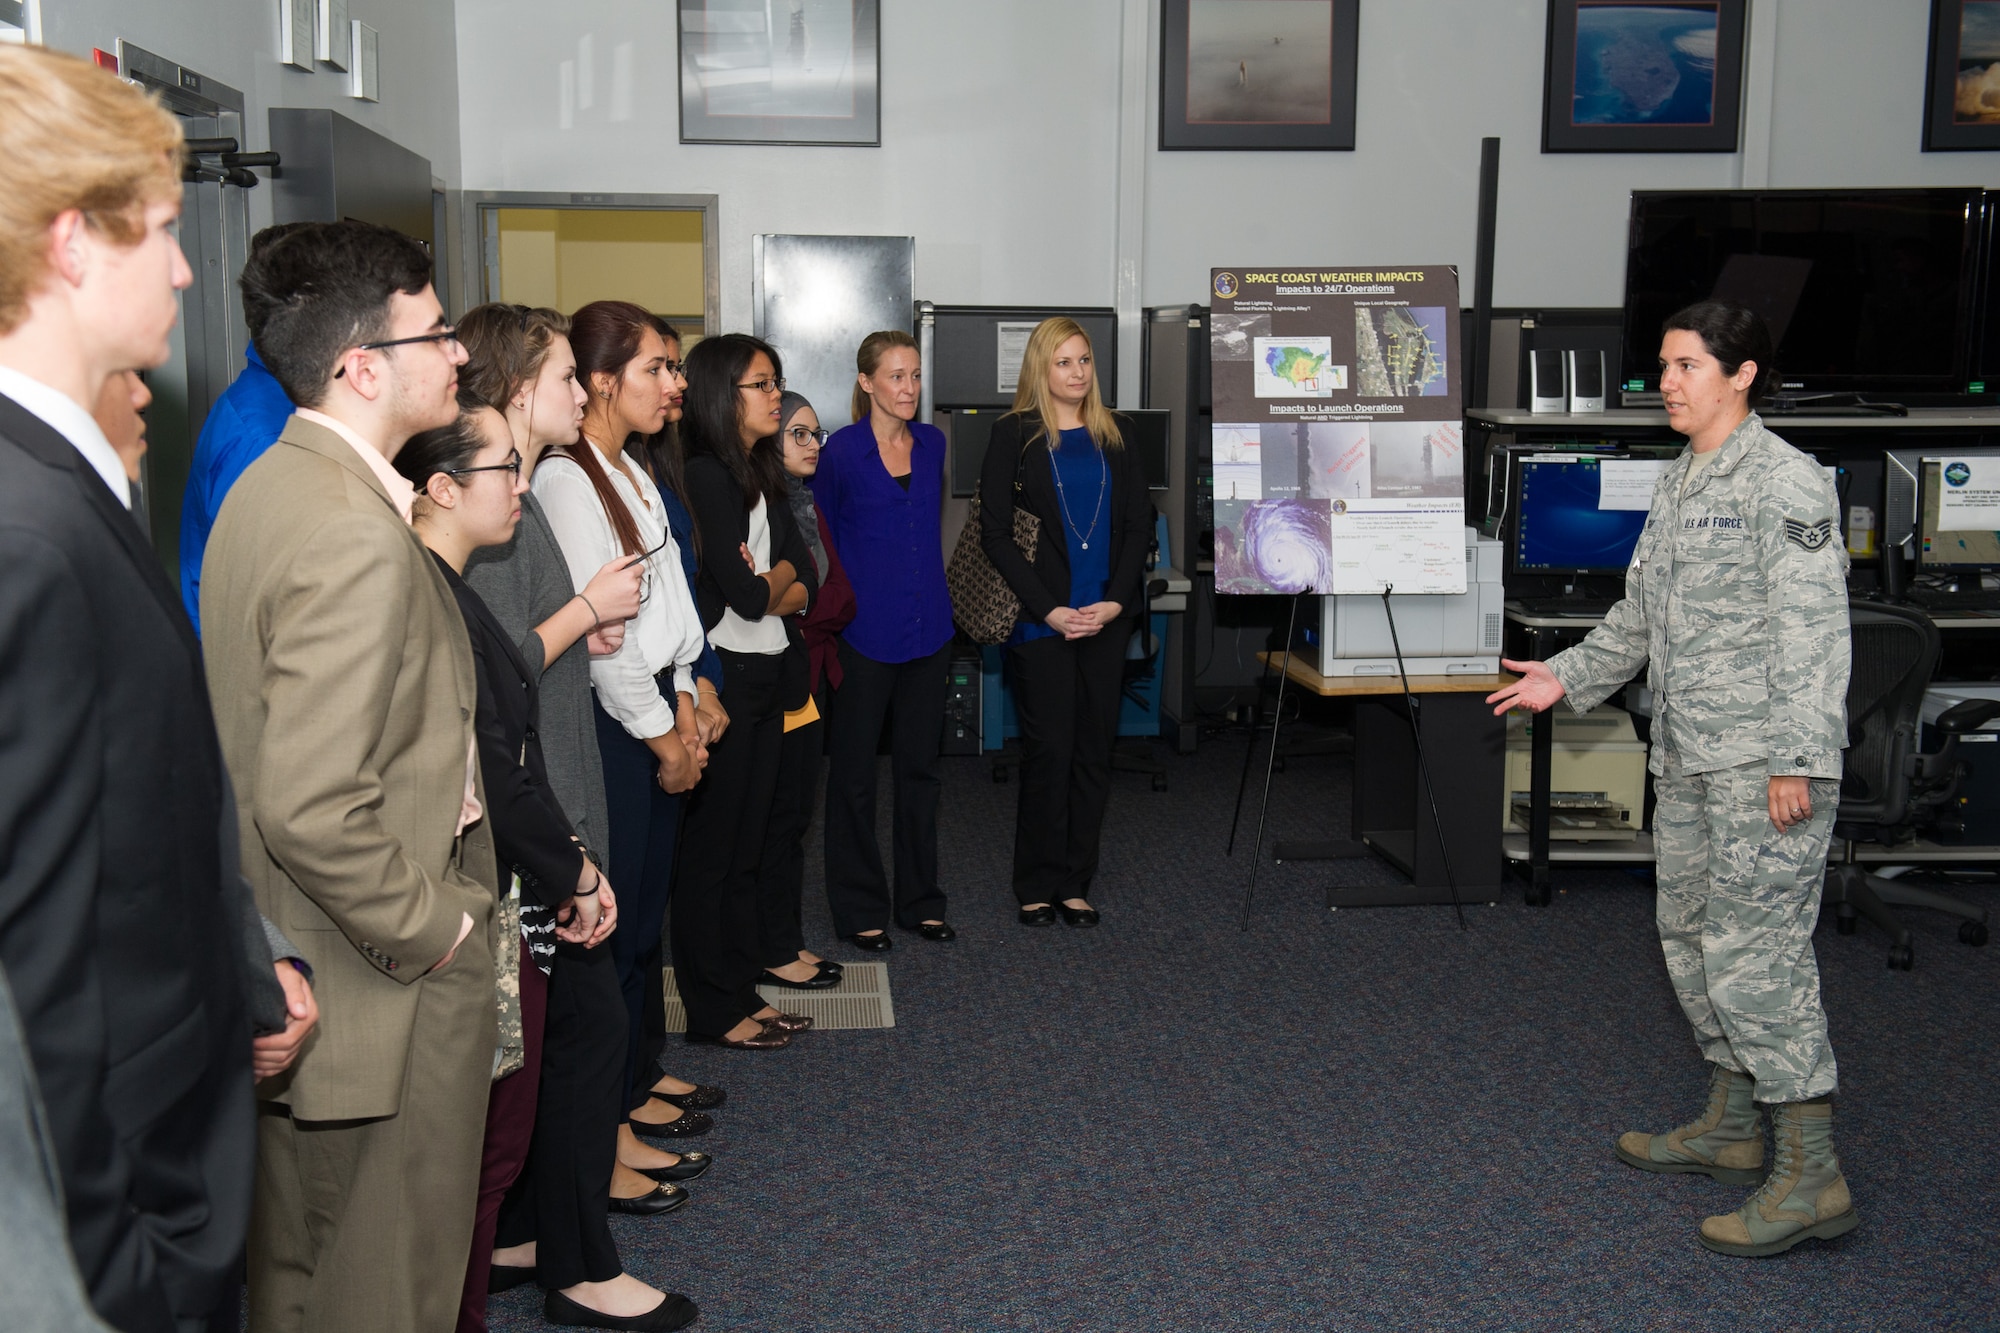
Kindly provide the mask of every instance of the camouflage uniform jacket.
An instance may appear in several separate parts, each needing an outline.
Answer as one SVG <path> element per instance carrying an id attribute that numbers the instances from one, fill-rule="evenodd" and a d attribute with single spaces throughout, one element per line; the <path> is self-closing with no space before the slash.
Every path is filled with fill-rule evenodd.
<path id="1" fill-rule="evenodd" d="M 1587 712 L 1646 665 L 1655 707 L 1651 770 L 1661 774 L 1669 747 L 1681 772 L 1696 774 L 1762 761 L 1771 775 L 1838 779 L 1846 740 L 1845 699 L 1850 667 L 1845 548 L 1841 539 L 1835 492 L 1820 465 L 1768 431 L 1754 412 L 1731 433 L 1683 496 L 1687 454 L 1663 471 L 1628 572 L 1625 598 L 1586 639 L 1548 662 L 1576 711 Z"/>

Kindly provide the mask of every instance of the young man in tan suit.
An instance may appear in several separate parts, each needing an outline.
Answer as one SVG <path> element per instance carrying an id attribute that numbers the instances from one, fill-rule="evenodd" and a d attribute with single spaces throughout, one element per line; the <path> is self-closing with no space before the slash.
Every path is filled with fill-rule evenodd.
<path id="1" fill-rule="evenodd" d="M 472 755 L 476 685 L 466 628 L 446 583 L 406 523 L 412 491 L 389 464 L 410 435 L 454 419 L 457 369 L 465 360 L 431 288 L 429 256 L 410 238 L 366 223 L 306 226 L 253 257 L 242 278 L 246 305 L 263 307 L 258 352 L 299 408 L 274 446 L 232 487 L 207 546 L 201 599 L 207 671 L 227 763 L 241 797 L 244 867 L 264 911 L 295 940 L 316 973 L 321 1027 L 293 1070 L 259 1085 L 258 1179 L 249 1255 L 250 1325 L 260 1331 L 445 1333 L 453 1327 L 470 1235 L 496 1034 L 493 945 L 497 869 Z"/>

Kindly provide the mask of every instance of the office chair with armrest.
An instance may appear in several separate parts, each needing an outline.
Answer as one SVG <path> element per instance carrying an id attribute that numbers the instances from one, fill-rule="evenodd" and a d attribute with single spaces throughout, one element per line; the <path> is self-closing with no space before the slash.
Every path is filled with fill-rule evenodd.
<path id="1" fill-rule="evenodd" d="M 1937 626 L 1919 609 L 1883 603 L 1856 602 L 1851 605 L 1852 667 L 1847 698 L 1849 745 L 1843 756 L 1842 788 L 1833 831 L 1841 859 L 1828 865 L 1823 903 L 1832 907 L 1838 933 L 1853 934 L 1862 915 L 1890 936 L 1889 967 L 1908 971 L 1913 965 L 1912 934 L 1890 909 L 1894 906 L 1924 907 L 1960 916 L 1959 939 L 1975 946 L 1987 941 L 1986 910 L 1968 902 L 1869 873 L 1855 862 L 1856 843 L 1905 844 L 1952 803 L 1965 770 L 1956 755 L 1958 737 L 2000 714 L 2000 701 L 1971 700 L 1952 707 L 1933 724 L 1947 737 L 1937 752 L 1923 753 L 1919 747 L 1921 707 L 1942 647 Z"/>

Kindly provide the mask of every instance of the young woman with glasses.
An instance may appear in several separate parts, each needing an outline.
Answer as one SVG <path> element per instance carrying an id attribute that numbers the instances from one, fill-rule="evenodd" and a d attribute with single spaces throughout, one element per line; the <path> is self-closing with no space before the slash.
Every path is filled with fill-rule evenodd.
<path id="1" fill-rule="evenodd" d="M 1142 465 L 1124 443 L 1125 425 L 1101 401 L 1090 340 L 1072 319 L 1044 320 L 1028 337 L 1013 408 L 995 423 L 980 481 L 982 547 L 1023 605 L 1007 649 L 1007 670 L 1020 722 L 1023 753 L 1012 875 L 1021 924 L 1092 927 L 1100 920 L 1085 895 L 1097 870 L 1126 651 L 1141 610 L 1143 563 L 1151 543 L 1152 508 Z M 1040 539 L 1030 558 L 1013 541 L 1014 512 L 1023 505 L 1040 519 Z"/>
<path id="2" fill-rule="evenodd" d="M 806 481 L 815 471 L 827 436 L 807 399 L 788 391 L 781 398 L 779 438 L 786 477 L 790 517 L 810 553 L 820 588 L 800 626 L 801 640 L 791 649 L 803 659 L 809 691 L 803 705 L 785 713 L 775 796 L 757 890 L 763 984 L 810 990 L 837 985 L 842 971 L 804 948 L 802 901 L 804 877 L 804 837 L 811 820 L 824 748 L 824 717 L 827 691 L 840 681 L 836 636 L 854 617 L 854 595 Z"/>
<path id="3" fill-rule="evenodd" d="M 831 435 L 810 486 L 842 558 L 856 598 L 856 613 L 839 640 L 840 683 L 831 700 L 825 846 L 827 885 L 836 933 L 869 953 L 890 949 L 890 921 L 930 941 L 952 940 L 937 858 L 938 767 L 953 620 L 944 572 L 941 526 L 946 441 L 938 428 L 916 420 L 920 380 L 918 345 L 908 334 L 893 330 L 871 333 L 858 348 L 852 424 Z M 894 898 L 876 837 L 876 747 L 886 719 L 892 719 Z"/>
<path id="4" fill-rule="evenodd" d="M 397 454 L 396 466 L 418 491 L 411 522 L 457 599 L 469 632 L 478 682 L 476 736 L 495 848 L 519 895 L 534 899 L 555 918 L 554 938 L 582 958 L 602 949 L 617 924 L 613 892 L 549 790 L 538 730 L 541 664 L 521 655 L 514 638 L 461 576 L 473 550 L 501 545 L 513 539 L 527 482 L 508 421 L 491 408 L 474 408 L 447 427 L 418 434 Z M 553 1182 L 571 1209 L 547 1208 L 543 1221 L 567 1220 L 538 1239 L 548 1318 L 560 1324 L 591 1325 L 644 1317 L 652 1327 L 676 1327 L 694 1318 L 693 1305 L 625 1274 L 608 1229 L 601 1190 L 609 1170 L 617 1084 L 601 1077 L 577 1091 L 595 1092 L 600 1116 L 575 1116 L 569 1099 L 556 1099 L 557 1124 L 542 1123 L 537 1150 L 560 1149 L 579 1137 L 596 1148 L 598 1190 L 579 1199 L 573 1154 L 564 1153 L 565 1172 L 550 1182 L 531 1176 L 527 1193 Z M 545 1007 L 559 1002 L 530 952 L 524 951 L 520 993 L 525 1062 L 519 1071 L 497 1081 L 489 1105 L 481 1187 L 482 1212 L 496 1205 L 529 1154 L 543 1064 Z M 490 1223 L 474 1236 L 473 1263 L 482 1280 L 461 1305 L 459 1329 L 483 1329 L 489 1270 L 481 1247 L 492 1238 Z M 650 1211 L 666 1211 L 685 1202 L 685 1190 L 660 1184 Z M 615 1071 L 622 1049 L 600 1041 L 596 1063 Z"/>
<path id="5" fill-rule="evenodd" d="M 791 517 L 777 437 L 782 386 L 780 358 L 767 344 L 746 335 L 727 334 L 701 341 L 688 356 L 685 433 L 687 495 L 704 554 L 697 586 L 697 603 L 723 669 L 723 702 L 732 719 L 730 731 L 712 748 L 705 786 L 689 800 L 687 834 L 675 897 L 673 937 L 677 984 L 688 1015 L 687 1038 L 737 1049 L 775 1049 L 811 1023 L 767 1005 L 756 989 L 762 971 L 757 886 L 776 789 L 784 712 L 804 705 L 808 690 L 797 620 L 808 610 L 818 581 L 809 550 Z"/>
<path id="6" fill-rule="evenodd" d="M 661 431 L 684 384 L 649 312 L 627 302 L 596 302 L 572 315 L 570 338 L 587 396 L 579 443 L 548 450 L 532 481 L 574 575 L 620 554 L 643 558 L 640 604 L 616 652 L 589 663 L 597 707 L 595 720 L 610 819 L 607 870 L 623 892 L 625 927 L 612 941 L 627 1009 L 628 1128 L 621 1132 L 620 1161 L 637 1166 L 634 1134 L 673 1139 L 708 1129 L 709 1117 L 653 1096 L 659 1076 L 644 1057 L 642 1044 L 648 987 L 657 990 L 660 941 L 674 870 L 682 794 L 699 782 L 708 754 L 696 726 L 696 668 L 705 643 L 657 487 L 624 453 L 628 439 Z"/>

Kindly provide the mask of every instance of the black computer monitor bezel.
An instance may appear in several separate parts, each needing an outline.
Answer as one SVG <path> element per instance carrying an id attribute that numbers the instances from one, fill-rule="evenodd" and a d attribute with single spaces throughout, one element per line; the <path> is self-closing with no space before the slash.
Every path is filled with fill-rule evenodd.
<path id="1" fill-rule="evenodd" d="M 1524 580 L 1535 579 L 1561 580 L 1623 577 L 1629 566 L 1629 560 L 1616 566 L 1546 566 L 1521 564 L 1520 555 L 1521 490 L 1529 468 L 1545 464 L 1617 461 L 1653 457 L 1655 453 L 1597 449 L 1550 449 L 1519 453 L 1510 460 L 1505 514 L 1500 525 L 1504 546 L 1506 575 Z"/>
<path id="2" fill-rule="evenodd" d="M 1933 450 L 1918 451 L 1916 501 L 1911 544 L 1914 552 L 1917 571 L 1921 574 L 1946 574 L 1960 576 L 1969 574 L 2000 573 L 2000 560 L 1957 562 L 1928 557 L 1924 547 L 1927 513 L 1933 497 L 1932 465 L 1936 465 L 1940 473 L 1945 462 L 1967 456 L 1993 458 L 2000 454 L 2000 450 L 1981 449 L 1939 453 Z M 1963 529 L 1939 529 L 1935 531 L 1963 531 Z"/>

